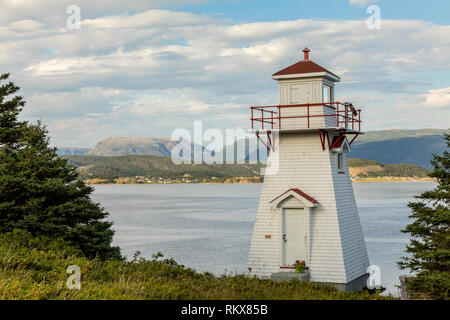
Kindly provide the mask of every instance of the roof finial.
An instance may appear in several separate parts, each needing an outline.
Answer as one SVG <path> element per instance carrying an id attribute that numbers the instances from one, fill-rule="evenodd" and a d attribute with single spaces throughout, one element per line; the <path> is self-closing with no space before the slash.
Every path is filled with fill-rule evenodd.
<path id="1" fill-rule="evenodd" d="M 303 51 L 304 53 L 304 61 L 309 61 L 309 55 L 310 49 L 306 47 L 305 47 Z"/>

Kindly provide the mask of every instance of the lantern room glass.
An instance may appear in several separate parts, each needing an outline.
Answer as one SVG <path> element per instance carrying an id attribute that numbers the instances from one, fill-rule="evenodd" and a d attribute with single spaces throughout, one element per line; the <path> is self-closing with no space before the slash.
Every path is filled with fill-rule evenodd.
<path id="1" fill-rule="evenodd" d="M 331 102 L 331 86 L 325 85 L 323 85 L 323 103 L 327 103 Z"/>

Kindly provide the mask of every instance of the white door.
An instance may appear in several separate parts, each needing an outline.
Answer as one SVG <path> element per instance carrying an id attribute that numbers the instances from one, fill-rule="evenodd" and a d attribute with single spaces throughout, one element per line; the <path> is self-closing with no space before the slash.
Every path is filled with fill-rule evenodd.
<path id="1" fill-rule="evenodd" d="M 298 208 L 300 209 L 283 209 L 282 222 L 282 235 L 283 257 L 283 264 L 287 266 L 290 265 L 295 265 L 295 260 L 302 260 L 306 261 L 306 245 L 307 241 L 306 228 L 306 219 L 305 210 Z"/>

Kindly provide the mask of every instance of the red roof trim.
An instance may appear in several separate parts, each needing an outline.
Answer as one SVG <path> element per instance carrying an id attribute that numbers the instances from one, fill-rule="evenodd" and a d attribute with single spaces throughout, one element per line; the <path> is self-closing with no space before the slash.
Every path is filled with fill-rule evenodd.
<path id="1" fill-rule="evenodd" d="M 302 197 L 306 199 L 310 202 L 313 203 L 318 203 L 316 204 L 320 203 L 312 197 L 301 191 L 300 189 L 296 188 L 291 188 L 277 197 L 275 198 L 271 201 L 269 202 L 271 203 L 273 202 L 287 193 L 291 191 L 293 191 Z"/>
<path id="2" fill-rule="evenodd" d="M 331 72 L 310 60 L 302 60 L 292 65 L 273 74 L 273 76 L 285 75 L 296 74 L 314 73 L 317 72 L 326 72 L 340 79 L 340 77 Z"/>

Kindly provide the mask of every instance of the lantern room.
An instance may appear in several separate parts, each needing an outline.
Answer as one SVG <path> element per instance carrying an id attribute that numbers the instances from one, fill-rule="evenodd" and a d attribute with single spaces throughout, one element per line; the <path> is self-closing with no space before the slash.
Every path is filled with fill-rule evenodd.
<path id="1" fill-rule="evenodd" d="M 277 81 L 279 86 L 279 105 L 273 106 L 251 106 L 251 115 L 252 129 L 257 131 L 266 130 L 295 131 L 313 129 L 322 129 L 326 130 L 335 129 L 346 129 L 346 133 L 358 133 L 361 129 L 360 110 L 355 109 L 352 104 L 347 102 L 343 103 L 335 101 L 335 83 L 340 81 L 340 77 L 309 59 L 310 50 L 306 47 L 303 51 L 303 60 L 296 63 L 273 74 L 272 78 Z"/>

